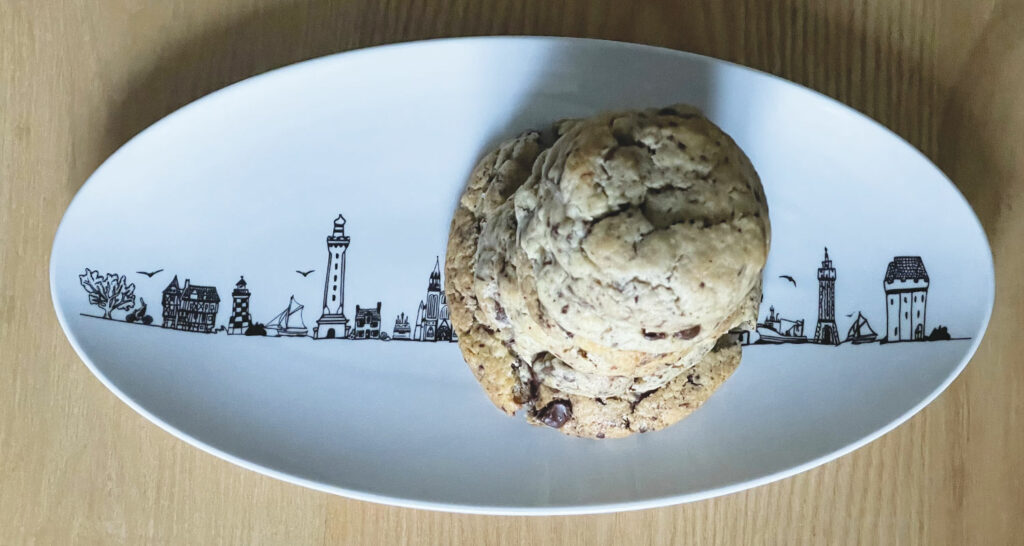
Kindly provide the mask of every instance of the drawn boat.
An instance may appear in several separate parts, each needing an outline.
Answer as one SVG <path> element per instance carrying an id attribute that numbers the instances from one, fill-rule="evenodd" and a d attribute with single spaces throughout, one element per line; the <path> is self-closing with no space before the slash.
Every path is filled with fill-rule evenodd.
<path id="1" fill-rule="evenodd" d="M 792 320 L 783 318 L 775 312 L 774 306 L 770 306 L 769 315 L 765 322 L 757 324 L 756 331 L 759 337 L 758 343 L 776 344 L 791 343 L 800 344 L 808 341 L 804 333 L 804 319 Z"/>
<path id="2" fill-rule="evenodd" d="M 870 326 L 866 318 L 859 311 L 857 317 L 848 331 L 846 340 L 855 344 L 870 343 L 876 341 L 877 334 Z"/>
<path id="3" fill-rule="evenodd" d="M 292 295 L 287 307 L 266 324 L 267 336 L 274 336 L 299 337 L 307 336 L 308 330 L 303 320 L 301 311 L 305 307 L 298 303 Z"/>

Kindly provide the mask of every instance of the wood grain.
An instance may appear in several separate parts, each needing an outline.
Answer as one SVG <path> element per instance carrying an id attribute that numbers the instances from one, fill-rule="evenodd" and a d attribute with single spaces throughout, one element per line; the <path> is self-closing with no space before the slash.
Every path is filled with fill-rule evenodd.
<path id="1" fill-rule="evenodd" d="M 693 2 L 400 0 L 310 1 L 6 1 L 0 2 L 0 542 L 12 544 L 358 544 L 892 544 L 1020 544 L 1024 535 L 1024 367 L 1022 247 L 1024 228 L 1024 2 L 1005 0 L 697 1 Z M 586 36 L 647 43 L 698 52 L 752 66 L 815 88 L 872 116 L 924 151 L 957 183 L 983 219 L 997 262 L 997 301 L 991 326 L 972 364 L 943 396 L 907 424 L 855 453 L 789 480 L 726 497 L 682 506 L 615 515 L 545 518 L 501 518 L 442 514 L 372 505 L 313 492 L 245 471 L 192 448 L 145 421 L 109 393 L 79 361 L 59 330 L 48 295 L 47 258 L 55 229 L 68 202 L 93 169 L 128 138 L 176 108 L 225 85 L 292 62 L 357 47 L 431 37 L 482 34 L 532 34 Z"/>

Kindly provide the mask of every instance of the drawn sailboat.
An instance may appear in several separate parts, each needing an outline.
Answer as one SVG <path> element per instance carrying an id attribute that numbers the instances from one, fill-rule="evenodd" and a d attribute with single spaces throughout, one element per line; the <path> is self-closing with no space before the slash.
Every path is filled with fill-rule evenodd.
<path id="1" fill-rule="evenodd" d="M 779 344 L 784 343 L 806 343 L 807 339 L 803 332 L 804 328 L 804 320 L 792 320 L 783 318 L 775 312 L 774 307 L 771 305 L 769 315 L 765 322 L 757 324 L 756 332 L 759 336 L 759 343 Z"/>
<path id="2" fill-rule="evenodd" d="M 302 310 L 304 306 L 298 303 L 292 295 L 287 307 L 272 319 L 266 325 L 267 334 L 271 336 L 280 336 L 299 337 L 306 336 L 308 331 L 302 317 Z"/>
<path id="3" fill-rule="evenodd" d="M 848 331 L 846 340 L 855 344 L 870 343 L 875 341 L 877 337 L 877 333 L 871 328 L 866 318 L 859 311 L 857 317 Z"/>

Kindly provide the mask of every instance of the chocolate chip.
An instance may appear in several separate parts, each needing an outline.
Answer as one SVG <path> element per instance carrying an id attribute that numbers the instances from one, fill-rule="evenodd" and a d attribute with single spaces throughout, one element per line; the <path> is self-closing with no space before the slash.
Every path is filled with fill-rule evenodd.
<path id="1" fill-rule="evenodd" d="M 699 334 L 701 330 L 701 325 L 696 325 L 694 326 L 677 332 L 672 336 L 677 339 L 688 340 L 695 338 Z"/>
<path id="2" fill-rule="evenodd" d="M 704 162 L 708 161 L 708 157 L 706 155 L 702 154 L 699 157 L 700 161 L 704 161 Z"/>
<path id="3" fill-rule="evenodd" d="M 667 336 L 667 334 L 663 332 L 648 332 L 647 330 L 643 330 L 643 334 L 646 339 L 651 340 L 656 340 L 665 339 Z"/>
<path id="4" fill-rule="evenodd" d="M 601 405 L 603 406 L 607 404 L 606 403 L 602 398 L 595 398 L 595 401 Z"/>
<path id="5" fill-rule="evenodd" d="M 603 433 L 597 433 L 596 436 L 596 438 L 600 439 L 604 439 L 605 438 L 605 434 Z"/>
<path id="6" fill-rule="evenodd" d="M 578 349 L 578 354 L 581 358 L 586 359 L 588 356 L 588 352 L 582 349 Z"/>
<path id="7" fill-rule="evenodd" d="M 699 287 L 701 288 L 705 288 L 705 286 L 706 286 L 704 282 L 702 282 L 704 281 L 700 282 Z"/>
<path id="8" fill-rule="evenodd" d="M 495 302 L 496 311 L 495 312 L 496 319 L 500 322 L 507 322 L 508 318 L 505 310 L 499 303 Z"/>
<path id="9" fill-rule="evenodd" d="M 566 314 L 567 313 L 569 309 L 569 305 L 564 305 L 561 309 L 561 313 L 564 314 Z"/>
<path id="10" fill-rule="evenodd" d="M 686 144 L 685 144 L 682 142 L 677 142 L 676 144 L 680 151 L 685 151 L 687 148 Z"/>
<path id="11" fill-rule="evenodd" d="M 555 428 L 560 428 L 572 418 L 572 405 L 570 401 L 566 400 L 553 400 L 537 413 L 537 419 L 546 425 Z"/>

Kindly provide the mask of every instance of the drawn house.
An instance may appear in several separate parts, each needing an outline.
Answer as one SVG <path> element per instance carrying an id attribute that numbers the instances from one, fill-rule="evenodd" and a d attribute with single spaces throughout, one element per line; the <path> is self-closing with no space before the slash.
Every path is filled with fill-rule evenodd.
<path id="1" fill-rule="evenodd" d="M 418 307 L 413 338 L 417 341 L 452 341 L 456 340 L 453 335 L 446 303 L 446 298 L 441 286 L 441 274 L 438 257 L 434 268 L 429 277 L 427 294 L 426 299 L 421 301 Z"/>
<path id="2" fill-rule="evenodd" d="M 835 289 L 836 271 L 832 264 L 826 246 L 823 260 L 817 274 L 819 285 L 818 312 L 818 320 L 813 341 L 819 344 L 839 345 L 839 335 L 835 320 Z"/>
<path id="3" fill-rule="evenodd" d="M 411 340 L 411 330 L 408 317 L 404 313 L 400 313 L 396 318 L 392 338 L 396 340 Z"/>
<path id="4" fill-rule="evenodd" d="M 249 304 L 250 292 L 247 288 L 247 284 L 243 276 L 236 284 L 232 294 L 232 310 L 227 329 L 228 335 L 243 335 L 252 323 L 249 308 Z"/>
<path id="5" fill-rule="evenodd" d="M 216 317 L 220 299 L 215 287 L 209 286 L 192 285 L 187 278 L 183 287 L 179 287 L 177 277 L 175 275 L 171 282 L 163 292 L 163 327 L 186 331 L 210 333 L 214 330 Z"/>
<path id="6" fill-rule="evenodd" d="M 327 237 L 328 258 L 325 279 L 322 314 L 313 330 L 313 338 L 319 339 L 346 338 L 349 334 L 348 320 L 344 314 L 344 285 L 347 249 L 350 243 L 350 237 L 345 235 L 345 225 L 346 221 L 340 213 L 334 222 L 332 234 Z"/>
<path id="7" fill-rule="evenodd" d="M 364 308 L 357 305 L 354 320 L 354 327 L 352 333 L 353 339 L 379 339 L 381 332 L 381 302 L 377 301 L 376 308 Z"/>
<path id="8" fill-rule="evenodd" d="M 883 282 L 883 287 L 885 292 L 887 316 L 886 340 L 890 342 L 901 341 L 925 340 L 926 308 L 929 283 L 929 277 L 921 258 L 916 256 L 897 256 L 888 264 Z"/>

